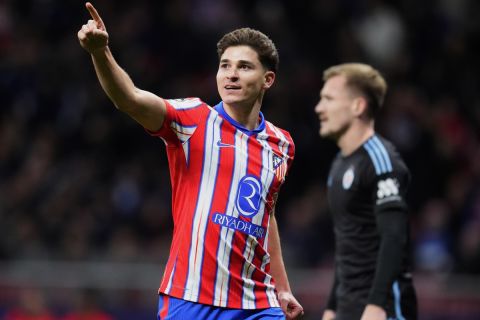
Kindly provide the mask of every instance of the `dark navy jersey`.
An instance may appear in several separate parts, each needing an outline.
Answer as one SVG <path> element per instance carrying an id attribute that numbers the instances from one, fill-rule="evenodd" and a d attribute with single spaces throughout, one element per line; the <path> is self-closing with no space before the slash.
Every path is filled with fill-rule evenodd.
<path id="1" fill-rule="evenodd" d="M 335 310 L 342 299 L 359 302 L 365 305 L 370 303 L 382 306 L 386 309 L 391 308 L 396 299 L 394 290 L 399 281 L 409 279 L 410 275 L 408 212 L 405 197 L 410 178 L 409 170 L 392 144 L 376 134 L 350 155 L 344 157 L 339 153 L 331 165 L 328 181 L 328 197 L 329 207 L 333 218 L 335 238 L 335 283 L 329 303 L 329 309 Z"/>

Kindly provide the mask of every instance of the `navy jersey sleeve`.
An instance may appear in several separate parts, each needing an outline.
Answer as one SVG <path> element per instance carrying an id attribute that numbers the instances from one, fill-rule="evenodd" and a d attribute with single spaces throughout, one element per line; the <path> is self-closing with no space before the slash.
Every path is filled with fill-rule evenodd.
<path id="1" fill-rule="evenodd" d="M 368 303 L 377 305 L 385 308 L 388 298 L 392 291 L 392 285 L 402 272 L 402 266 L 407 253 L 408 229 L 408 211 L 405 199 L 410 177 L 407 167 L 396 153 L 390 150 L 388 160 L 390 160 L 388 168 L 379 174 L 378 169 L 372 163 L 372 172 L 370 172 L 371 182 L 370 189 L 372 193 L 371 196 L 374 203 L 374 210 L 378 234 L 380 239 L 377 261 L 373 283 L 368 298 Z"/>

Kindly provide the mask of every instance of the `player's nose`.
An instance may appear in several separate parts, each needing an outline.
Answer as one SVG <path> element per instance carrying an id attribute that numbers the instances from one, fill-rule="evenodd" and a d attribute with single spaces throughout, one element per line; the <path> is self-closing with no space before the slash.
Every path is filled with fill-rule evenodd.
<path id="1" fill-rule="evenodd" d="M 238 69 L 236 68 L 230 68 L 227 72 L 227 78 L 231 80 L 232 80 L 236 79 L 235 80 L 239 78 L 238 73 Z"/>
<path id="2" fill-rule="evenodd" d="M 314 111 L 318 116 L 322 111 L 323 113 L 323 103 L 322 105 L 321 100 L 315 105 Z"/>

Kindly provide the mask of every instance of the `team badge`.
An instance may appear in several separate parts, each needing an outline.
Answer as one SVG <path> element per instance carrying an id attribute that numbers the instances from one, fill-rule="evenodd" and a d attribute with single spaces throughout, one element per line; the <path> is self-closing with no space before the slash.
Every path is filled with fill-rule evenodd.
<path id="1" fill-rule="evenodd" d="M 274 153 L 273 154 L 272 160 L 273 162 L 273 168 L 275 172 L 276 177 L 281 181 L 282 181 L 286 178 L 285 177 L 287 170 L 287 165 L 285 160 L 281 157 Z"/>
<path id="2" fill-rule="evenodd" d="M 345 190 L 348 190 L 351 186 L 353 182 L 355 177 L 354 173 L 354 169 L 352 165 L 345 173 L 344 173 L 342 181 L 342 185 Z"/>

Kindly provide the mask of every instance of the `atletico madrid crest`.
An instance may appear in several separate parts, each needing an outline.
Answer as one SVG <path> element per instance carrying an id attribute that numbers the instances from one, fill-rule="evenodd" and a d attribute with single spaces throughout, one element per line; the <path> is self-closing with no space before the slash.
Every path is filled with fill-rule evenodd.
<path id="1" fill-rule="evenodd" d="M 273 168 L 275 172 L 276 177 L 281 181 L 282 181 L 286 178 L 285 177 L 287 170 L 287 165 L 285 159 L 281 158 L 281 157 L 274 153 L 273 154 Z"/>

